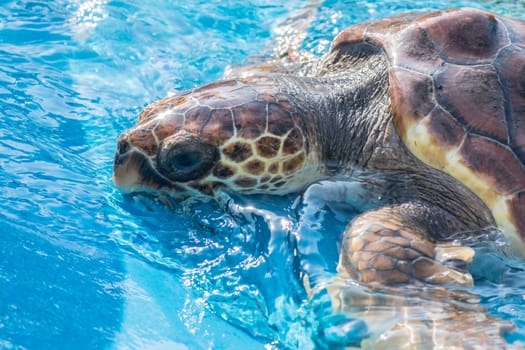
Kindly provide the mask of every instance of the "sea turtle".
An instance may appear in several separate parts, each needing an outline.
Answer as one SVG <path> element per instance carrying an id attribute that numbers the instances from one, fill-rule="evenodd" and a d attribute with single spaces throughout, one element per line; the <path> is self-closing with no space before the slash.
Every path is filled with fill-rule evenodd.
<path id="1" fill-rule="evenodd" d="M 464 268 L 473 256 L 469 249 L 446 244 L 454 237 L 478 235 L 486 229 L 500 227 L 517 252 L 524 251 L 525 227 L 525 22 L 473 9 L 452 9 L 430 13 L 410 13 L 356 25 L 341 32 L 334 40 L 328 53 L 317 60 L 295 65 L 297 71 L 291 73 L 289 69 L 249 70 L 235 78 L 223 80 L 163 99 L 147 107 L 140 113 L 138 124 L 120 136 L 114 162 L 114 183 L 123 190 L 167 193 L 173 197 L 212 196 L 221 188 L 249 194 L 262 193 L 281 195 L 301 190 L 314 182 L 339 176 L 360 180 L 375 206 L 357 216 L 345 229 L 338 268 L 340 275 L 373 284 L 421 283 L 472 283 Z"/>
<path id="2" fill-rule="evenodd" d="M 140 113 L 138 124 L 120 136 L 114 162 L 114 183 L 124 191 L 144 191 L 167 194 L 176 198 L 212 198 L 220 188 L 250 194 L 259 193 L 281 195 L 313 188 L 327 179 L 340 178 L 361 184 L 343 195 L 324 192 L 326 196 L 364 197 L 366 210 L 350 222 L 344 232 L 338 270 L 340 280 L 351 279 L 373 286 L 415 285 L 425 283 L 445 284 L 449 283 L 470 284 L 473 278 L 464 270 L 474 253 L 470 248 L 459 245 L 454 239 L 474 237 L 497 227 L 505 234 L 516 252 L 524 254 L 525 247 L 525 22 L 473 9 L 451 9 L 429 13 L 410 13 L 356 25 L 341 32 L 334 40 L 328 53 L 320 58 L 294 62 L 294 55 L 254 67 L 234 71 L 229 78 L 163 99 L 147 107 Z M 506 327 L 480 313 L 470 313 L 454 302 L 430 316 L 423 333 L 421 317 L 427 305 L 417 305 L 415 320 L 409 321 L 407 308 L 401 298 L 394 298 L 397 311 L 406 317 L 383 340 L 387 343 L 398 335 L 410 338 L 417 349 L 416 333 L 431 342 L 441 338 L 448 347 L 455 344 L 454 329 L 467 329 L 484 319 L 488 333 L 474 337 L 473 344 L 503 344 L 505 340 L 491 335 Z M 332 294 L 334 305 L 343 298 L 341 288 Z"/>

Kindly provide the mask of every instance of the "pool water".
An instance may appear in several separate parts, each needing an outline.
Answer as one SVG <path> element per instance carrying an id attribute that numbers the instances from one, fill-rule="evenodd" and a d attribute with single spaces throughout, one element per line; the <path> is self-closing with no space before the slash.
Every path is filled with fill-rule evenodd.
<path id="1" fill-rule="evenodd" d="M 228 65 L 239 64 L 270 46 L 278 25 L 307 2 L 298 0 L 206 1 L 159 1 L 56 0 L 51 2 L 21 1 L 1 1 L 0 18 L 0 349 L 306 349 L 337 344 L 338 333 L 328 317 L 323 318 L 323 303 L 309 302 L 297 275 L 298 263 L 294 257 L 294 237 L 300 226 L 321 235 L 314 250 L 321 254 L 313 264 L 326 274 L 333 273 L 337 258 L 337 239 L 353 211 L 342 208 L 311 214 L 308 202 L 296 195 L 285 197 L 239 197 L 224 195 L 223 202 L 167 206 L 153 198 L 122 195 L 111 183 L 112 161 L 118 135 L 134 124 L 138 113 L 145 105 L 168 94 L 218 79 Z M 411 10 L 464 6 L 483 8 L 523 18 L 525 4 L 513 1 L 409 1 L 405 0 L 357 1 L 324 1 L 313 21 L 303 48 L 318 54 L 325 53 L 333 36 L 349 24 Z M 471 291 L 494 317 L 512 321 L 517 327 L 506 339 L 525 341 L 525 261 L 504 256 L 496 245 L 483 241 L 476 246 L 480 257 L 470 269 L 477 282 Z M 363 327 L 358 321 L 348 334 L 359 338 Z"/>

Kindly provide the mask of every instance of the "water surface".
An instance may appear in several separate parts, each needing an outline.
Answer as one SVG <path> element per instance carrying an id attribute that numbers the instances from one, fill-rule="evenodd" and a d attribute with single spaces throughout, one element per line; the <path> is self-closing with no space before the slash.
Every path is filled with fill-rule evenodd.
<path id="1" fill-rule="evenodd" d="M 293 238 L 297 231 L 302 205 L 297 195 L 281 198 L 259 197 L 233 198 L 226 204 L 209 203 L 170 208 L 151 198 L 121 195 L 111 183 L 112 160 L 118 134 L 133 125 L 140 110 L 147 104 L 172 92 L 188 89 L 219 78 L 227 65 L 242 63 L 271 45 L 277 25 L 306 3 L 302 1 L 214 1 L 68 1 L 38 2 L 22 0 L 1 2 L 0 13 L 0 229 L 0 348 L 33 349 L 81 348 L 156 349 L 305 349 L 314 347 L 324 320 L 308 302 L 297 276 L 298 265 L 293 256 Z M 332 37 L 349 24 L 411 10 L 466 6 L 490 9 L 507 15 L 524 16 L 524 4 L 512 1 L 326 1 L 320 8 L 302 48 L 320 55 L 326 51 Z M 470 269 L 477 279 L 475 292 L 492 315 L 512 321 L 518 328 L 508 339 L 525 339 L 524 262 L 497 254 L 490 244 L 480 244 L 483 258 Z M 326 212 L 322 218 L 302 218 L 325 235 L 319 246 L 328 272 L 336 266 L 338 236 L 353 212 Z"/>

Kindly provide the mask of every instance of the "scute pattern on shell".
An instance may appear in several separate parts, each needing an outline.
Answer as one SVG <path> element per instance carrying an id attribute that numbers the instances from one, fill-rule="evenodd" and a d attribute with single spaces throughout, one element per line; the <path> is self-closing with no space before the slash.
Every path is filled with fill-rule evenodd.
<path id="1" fill-rule="evenodd" d="M 394 122 L 400 136 L 411 152 L 422 161 L 453 176 L 479 195 L 492 211 L 499 226 L 512 235 L 525 238 L 525 216 L 523 212 L 525 193 L 525 23 L 474 9 L 452 9 L 429 14 L 413 13 L 358 25 L 341 32 L 333 43 L 331 50 L 343 54 L 364 41 L 380 47 L 390 62 L 390 85 Z"/>

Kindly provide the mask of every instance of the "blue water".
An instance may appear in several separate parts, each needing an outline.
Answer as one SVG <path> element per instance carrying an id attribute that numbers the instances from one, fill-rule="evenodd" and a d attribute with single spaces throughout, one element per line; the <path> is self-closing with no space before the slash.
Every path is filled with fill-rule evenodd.
<path id="1" fill-rule="evenodd" d="M 302 1 L 251 0 L 207 1 L 154 1 L 59 0 L 44 2 L 21 0 L 0 3 L 0 348 L 31 349 L 241 349 L 312 349 L 318 328 L 317 319 L 296 276 L 297 264 L 293 257 L 293 238 L 301 218 L 301 209 L 309 204 L 297 202 L 297 195 L 281 198 L 258 197 L 225 199 L 223 204 L 212 203 L 169 207 L 151 198 L 121 195 L 111 183 L 112 158 L 118 134 L 133 125 L 137 114 L 144 105 L 175 91 L 187 89 L 219 78 L 226 66 L 241 63 L 270 45 L 276 25 L 306 2 Z M 415 9 L 429 9 L 465 5 L 494 10 L 504 14 L 524 17 L 525 6 L 515 1 L 326 1 L 320 8 L 303 48 L 322 55 L 335 33 L 352 23 Z M 525 341 L 525 262 L 504 257 L 488 244 L 480 244 L 481 259 L 470 269 L 478 281 L 473 289 L 492 315 L 512 321 L 518 327 L 507 339 Z M 337 236 L 353 213 L 326 213 L 318 222 L 308 217 L 306 222 L 327 235 L 319 244 L 328 270 L 335 268 Z"/>

